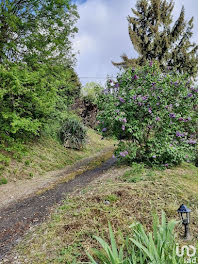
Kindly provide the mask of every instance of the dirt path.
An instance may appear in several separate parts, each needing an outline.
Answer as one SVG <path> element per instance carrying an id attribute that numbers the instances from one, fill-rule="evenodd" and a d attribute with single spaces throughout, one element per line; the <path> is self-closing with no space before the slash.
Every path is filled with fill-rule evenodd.
<path id="1" fill-rule="evenodd" d="M 19 201 L 10 204 L 7 208 L 1 209 L 0 214 L 0 261 L 4 257 L 21 238 L 25 232 L 27 232 L 31 225 L 37 224 L 43 221 L 50 212 L 54 205 L 60 203 L 65 197 L 69 193 L 85 186 L 95 179 L 99 177 L 115 163 L 115 159 L 111 158 L 106 161 L 101 163 L 98 167 L 96 164 L 94 168 L 92 163 L 92 169 L 89 169 L 81 173 L 78 171 L 77 175 L 73 176 L 74 178 L 70 180 L 65 182 L 64 177 L 64 172 L 62 172 L 61 177 L 59 176 L 60 181 L 46 189 L 39 192 L 35 195 L 31 196 Z M 72 171 L 70 167 L 68 176 L 74 175 L 71 173 L 77 173 Z M 80 164 L 78 166 L 80 169 Z"/>
<path id="2" fill-rule="evenodd" d="M 99 162 L 103 159 L 105 160 L 111 157 L 112 155 L 113 148 L 106 148 L 93 156 L 79 161 L 74 164 L 63 169 L 49 172 L 44 175 L 35 177 L 31 179 L 19 180 L 16 182 L 11 182 L 5 185 L 0 185 L 0 210 L 6 207 L 10 204 L 17 201 L 27 198 L 36 194 L 39 190 L 41 191 L 55 185 L 61 181 L 66 181 L 87 170 L 91 167 L 95 166 L 95 163 Z"/>

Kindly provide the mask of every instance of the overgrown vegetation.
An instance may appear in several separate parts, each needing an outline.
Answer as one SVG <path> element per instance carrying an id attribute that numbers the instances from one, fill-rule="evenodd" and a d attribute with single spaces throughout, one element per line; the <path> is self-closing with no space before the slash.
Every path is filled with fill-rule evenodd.
<path id="1" fill-rule="evenodd" d="M 46 136 L 58 139 L 58 133 L 62 122 L 68 115 L 68 106 L 73 103 L 80 93 L 81 85 L 77 75 L 74 70 L 75 55 L 73 53 L 72 48 L 71 39 L 78 30 L 75 25 L 78 18 L 79 18 L 76 7 L 70 0 L 52 1 L 17 1 L 1 1 L 0 4 L 0 101 L 0 141 L 1 161 L 0 170 L 9 163 L 11 158 L 21 159 L 26 153 L 25 146 L 33 140 L 37 141 L 42 136 Z"/>
<path id="2" fill-rule="evenodd" d="M 192 86 L 191 82 L 188 80 L 188 76 L 168 71 L 163 73 L 159 68 L 157 63 L 151 64 L 134 70 L 130 69 L 119 75 L 115 83 L 110 80 L 108 83 L 108 87 L 100 98 L 99 104 L 100 110 L 98 118 L 99 120 L 99 127 L 103 134 L 115 136 L 120 140 L 119 147 L 116 152 L 116 156 L 122 161 L 126 161 L 130 164 L 135 161 L 144 162 L 150 166 L 157 165 L 157 166 L 168 167 L 179 164 L 185 160 L 189 162 L 195 160 L 195 152 L 197 141 L 197 130 L 198 124 L 197 115 L 198 95 L 197 97 L 198 88 Z"/>
<path id="3" fill-rule="evenodd" d="M 157 229 L 153 229 L 152 222 L 154 212 L 161 216 L 161 210 L 165 211 L 168 221 L 174 220 L 179 221 L 178 215 L 176 211 L 182 202 L 192 209 L 190 229 L 193 239 L 188 243 L 197 247 L 198 236 L 197 221 L 198 194 L 197 190 L 198 178 L 198 169 L 191 164 L 185 163 L 182 166 L 162 171 L 145 168 L 140 170 L 137 164 L 130 168 L 115 168 L 105 173 L 102 178 L 88 186 L 84 190 L 71 194 L 59 208 L 53 213 L 48 222 L 30 232 L 17 248 L 15 252 L 21 262 L 26 261 L 33 264 L 40 263 L 60 263 L 77 264 L 90 262 L 86 252 L 93 255 L 92 247 L 101 250 L 101 248 L 94 236 L 100 237 L 110 245 L 108 222 L 110 222 L 116 239 L 117 248 L 121 248 L 123 244 L 129 243 L 130 247 L 124 249 L 124 255 L 133 253 L 131 247 L 133 243 L 128 241 L 127 237 L 133 238 L 134 230 L 129 227 L 137 222 L 143 225 L 147 236 L 149 233 L 154 231 L 153 238 L 156 237 L 155 231 L 159 236 L 159 242 L 161 232 Z M 176 242 L 182 245 L 187 243 L 180 240 L 180 236 L 183 232 L 182 224 L 178 224 L 175 229 Z M 131 170 L 131 178 L 135 175 L 143 180 L 136 182 L 126 182 L 123 175 L 127 172 L 130 174 Z M 166 243 L 165 247 L 169 248 L 172 243 L 170 239 L 170 244 Z M 135 247 L 138 254 L 139 249 Z M 145 239 L 142 243 L 147 243 Z M 168 254 L 164 257 L 168 258 Z"/>

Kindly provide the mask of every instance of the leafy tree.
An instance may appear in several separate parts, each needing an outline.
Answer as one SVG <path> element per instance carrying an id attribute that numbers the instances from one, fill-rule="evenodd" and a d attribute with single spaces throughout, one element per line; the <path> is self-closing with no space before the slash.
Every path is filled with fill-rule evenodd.
<path id="1" fill-rule="evenodd" d="M 77 28 L 75 27 L 75 23 L 79 16 L 76 10 L 76 6 L 70 3 L 70 0 L 0 0 L 0 63 L 4 63 L 7 61 L 15 62 L 20 61 L 24 61 L 30 64 L 37 62 L 55 61 L 61 63 L 73 60 L 74 56 L 72 55 L 71 42 L 70 38 L 77 32 Z"/>
<path id="2" fill-rule="evenodd" d="M 38 69 L 33 71 L 30 67 L 25 66 L 24 64 L 20 65 L 12 64 L 8 69 L 0 64 L 0 77 L 1 81 L 0 98 L 0 141 L 6 137 L 4 136 L 10 136 L 14 138 L 26 138 L 32 135 L 38 135 L 43 125 L 55 109 L 57 100 L 57 88 L 54 84 L 54 80 L 53 76 L 47 73 L 48 66 L 42 64 Z"/>
<path id="3" fill-rule="evenodd" d="M 145 65 L 146 61 L 151 61 L 155 60 L 159 61 L 162 69 L 168 66 L 176 68 L 181 73 L 187 72 L 192 76 L 196 76 L 198 69 L 198 54 L 197 56 L 198 45 L 189 41 L 192 35 L 193 23 L 193 17 L 186 23 L 185 18 L 184 6 L 182 9 L 178 18 L 172 26 L 173 20 L 172 13 L 174 6 L 173 1 L 159 0 L 137 0 L 136 9 L 132 9 L 134 16 L 128 16 L 129 30 L 129 35 L 132 43 L 139 56 L 136 60 L 135 58 L 129 59 L 125 54 L 121 56 L 123 61 L 119 63 L 113 63 L 116 67 L 124 68 L 133 67 L 137 65 Z"/>
<path id="4" fill-rule="evenodd" d="M 82 96 L 86 99 L 95 104 L 97 104 L 97 101 L 98 97 L 101 93 L 103 89 L 103 88 L 99 83 L 93 82 L 88 82 L 82 89 Z"/>

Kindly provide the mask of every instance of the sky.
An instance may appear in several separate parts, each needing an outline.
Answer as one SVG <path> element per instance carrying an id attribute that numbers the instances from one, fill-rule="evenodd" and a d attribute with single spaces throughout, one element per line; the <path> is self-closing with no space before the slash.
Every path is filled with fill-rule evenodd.
<path id="1" fill-rule="evenodd" d="M 77 56 L 77 63 L 75 68 L 83 85 L 84 85 L 88 82 L 93 81 L 104 83 L 107 75 L 113 78 L 118 73 L 118 69 L 112 65 L 111 61 L 119 62 L 121 61 L 120 56 L 124 53 L 133 58 L 138 56 L 133 47 L 129 38 L 127 16 L 132 14 L 131 8 L 135 8 L 136 0 L 75 0 L 77 5 L 80 18 L 78 21 L 77 25 L 79 32 L 73 41 L 73 45 L 75 52 L 80 52 Z M 175 20 L 179 15 L 183 4 L 185 8 L 185 17 L 188 21 L 194 15 L 194 34 L 192 40 L 198 44 L 198 19 L 197 15 L 198 9 L 198 0 L 175 0 L 175 7 L 173 13 Z"/>

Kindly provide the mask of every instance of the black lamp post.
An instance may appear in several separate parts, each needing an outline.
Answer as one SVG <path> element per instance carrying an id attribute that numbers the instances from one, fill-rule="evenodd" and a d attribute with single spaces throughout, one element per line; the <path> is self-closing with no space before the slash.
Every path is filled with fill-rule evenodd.
<path id="1" fill-rule="evenodd" d="M 185 240 L 189 240 L 190 238 L 190 232 L 189 228 L 190 220 L 190 215 L 191 209 L 187 208 L 184 204 L 182 204 L 177 211 L 181 219 L 183 226 L 184 224 L 185 229 L 184 238 Z"/>

